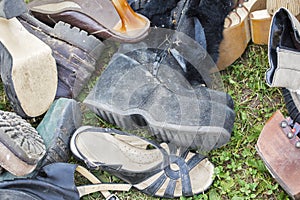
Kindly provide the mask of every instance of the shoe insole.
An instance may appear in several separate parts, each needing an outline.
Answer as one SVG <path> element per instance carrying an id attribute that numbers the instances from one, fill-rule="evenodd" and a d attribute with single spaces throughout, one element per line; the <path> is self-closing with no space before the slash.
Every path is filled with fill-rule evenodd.
<path id="1" fill-rule="evenodd" d="M 86 159 L 92 162 L 103 163 L 107 165 L 121 165 L 122 169 L 135 172 L 140 172 L 145 171 L 157 166 L 163 162 L 163 156 L 160 150 L 156 149 L 149 149 L 141 148 L 140 144 L 139 146 L 131 145 L 142 140 L 137 137 L 129 136 L 122 136 L 122 140 L 120 137 L 116 137 L 110 134 L 104 133 L 92 132 L 88 131 L 86 132 L 82 132 L 77 135 L 75 142 L 77 149 Z"/>

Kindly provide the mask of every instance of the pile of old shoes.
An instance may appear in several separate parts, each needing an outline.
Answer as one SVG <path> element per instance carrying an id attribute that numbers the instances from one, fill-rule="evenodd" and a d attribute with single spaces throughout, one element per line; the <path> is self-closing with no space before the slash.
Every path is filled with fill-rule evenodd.
<path id="1" fill-rule="evenodd" d="M 0 124 L 0 147 L 5 153 L 0 156 L 0 165 L 9 171 L 0 176 L 1 181 L 13 178 L 10 174 L 37 177 L 35 173 L 50 163 L 68 161 L 70 157 L 70 148 L 77 158 L 85 162 L 89 168 L 99 168 L 119 177 L 144 193 L 154 196 L 171 198 L 198 194 L 208 189 L 213 180 L 214 167 L 205 156 L 195 151 L 207 152 L 225 145 L 230 139 L 235 117 L 233 100 L 227 93 L 213 89 L 214 83 L 220 81 L 214 73 L 218 54 L 217 49 L 222 38 L 224 20 L 233 5 L 229 0 L 217 6 L 206 0 L 179 0 L 170 2 L 142 1 L 129 1 L 130 5 L 141 14 L 135 13 L 125 0 L 93 0 L 88 2 L 81 0 L 36 0 L 28 4 L 29 12 L 23 8 L 10 19 L 6 19 L 9 15 L 6 11 L 0 20 L 1 68 L 1 77 L 9 100 L 15 112 L 25 119 L 44 115 L 36 130 L 16 115 L 2 113 L 4 122 Z M 148 129 L 151 135 L 155 136 L 156 141 L 151 141 L 144 138 L 114 129 L 85 126 L 81 126 L 81 106 L 75 99 L 89 80 L 97 65 L 105 46 L 103 42 L 106 38 L 125 43 L 115 45 L 119 48 L 113 55 L 106 69 L 101 75 L 83 103 L 103 119 L 125 130 L 137 129 Z M 152 25 L 169 28 L 169 30 L 156 27 L 150 30 L 150 20 Z M 5 5 L 11 7 L 13 1 L 3 1 Z M 217 33 L 216 38 L 212 39 L 211 32 Z M 160 4 L 166 4 L 160 9 L 155 9 Z M 59 166 L 43 168 L 53 170 Z M 14 168 L 8 167 L 12 161 Z M 32 132 L 31 136 L 27 137 L 28 132 Z M 26 147 L 23 142 L 29 141 Z"/>
<path id="2" fill-rule="evenodd" d="M 1 77 L 7 97 L 16 113 L 1 111 L 1 159 L 0 164 L 7 172 L 1 174 L 0 180 L 14 178 L 18 176 L 32 176 L 34 170 L 53 162 L 67 162 L 70 157 L 69 143 L 71 135 L 81 124 L 81 114 L 79 105 L 74 99 L 55 98 L 76 96 L 87 81 L 95 67 L 96 60 L 101 50 L 101 42 L 64 24 L 60 24 L 52 28 L 40 22 L 28 14 L 26 4 L 22 1 L 1 1 L 0 24 L 2 31 L 0 35 L 1 57 Z M 46 113 L 37 130 L 21 117 L 26 118 L 38 117 Z"/>

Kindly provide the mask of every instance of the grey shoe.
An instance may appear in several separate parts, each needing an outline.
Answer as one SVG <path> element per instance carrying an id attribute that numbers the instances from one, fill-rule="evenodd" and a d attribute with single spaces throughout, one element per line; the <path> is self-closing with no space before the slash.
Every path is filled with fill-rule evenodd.
<path id="1" fill-rule="evenodd" d="M 107 121 L 125 129 L 147 128 L 161 141 L 174 143 L 178 146 L 188 147 L 208 151 L 212 149 L 217 148 L 225 144 L 229 141 L 235 116 L 232 106 L 232 99 L 225 93 L 202 87 L 193 88 L 173 62 L 173 64 L 169 63 L 170 59 L 157 60 L 161 52 L 149 49 L 134 50 L 125 54 L 116 53 L 107 68 L 100 77 L 93 90 L 83 102 L 102 118 Z M 227 100 L 231 100 L 230 104 Z"/>
<path id="2" fill-rule="evenodd" d="M 36 168 L 37 164 L 42 158 L 45 154 L 45 147 L 43 139 L 39 136 L 37 131 L 26 121 L 19 116 L 12 112 L 0 111 L 0 165 L 8 171 L 17 176 L 20 176 L 28 174 Z"/>

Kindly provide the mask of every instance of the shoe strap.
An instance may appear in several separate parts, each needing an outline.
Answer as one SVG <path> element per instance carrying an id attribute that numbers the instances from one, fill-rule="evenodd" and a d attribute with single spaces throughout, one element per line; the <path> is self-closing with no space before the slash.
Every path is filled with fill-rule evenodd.
<path id="1" fill-rule="evenodd" d="M 81 166 L 78 166 L 76 169 L 77 173 L 78 172 L 90 181 L 93 185 L 78 186 L 77 189 L 79 193 L 80 197 L 81 197 L 88 194 L 96 192 L 101 192 L 104 197 L 108 200 L 118 199 L 119 198 L 115 195 L 110 193 L 109 190 L 116 191 L 129 191 L 132 186 L 133 185 L 127 184 L 122 184 L 106 183 L 102 183 L 98 178 L 85 168 Z"/>

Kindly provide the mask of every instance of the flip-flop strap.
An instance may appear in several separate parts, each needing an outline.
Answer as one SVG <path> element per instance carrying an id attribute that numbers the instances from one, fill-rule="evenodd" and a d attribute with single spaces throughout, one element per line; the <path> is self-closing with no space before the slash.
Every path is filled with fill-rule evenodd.
<path id="1" fill-rule="evenodd" d="M 92 185 L 78 186 L 77 189 L 79 193 L 80 197 L 85 195 L 88 194 L 93 193 L 98 191 L 101 192 L 104 197 L 108 200 L 112 200 L 116 199 L 117 200 L 119 198 L 115 195 L 110 193 L 109 190 L 118 191 L 130 191 L 128 190 L 132 187 L 131 186 L 130 184 L 107 184 L 101 183 L 101 181 L 95 176 L 85 168 L 81 166 L 76 167 L 76 171 L 83 175 L 86 178 L 95 185 Z"/>

